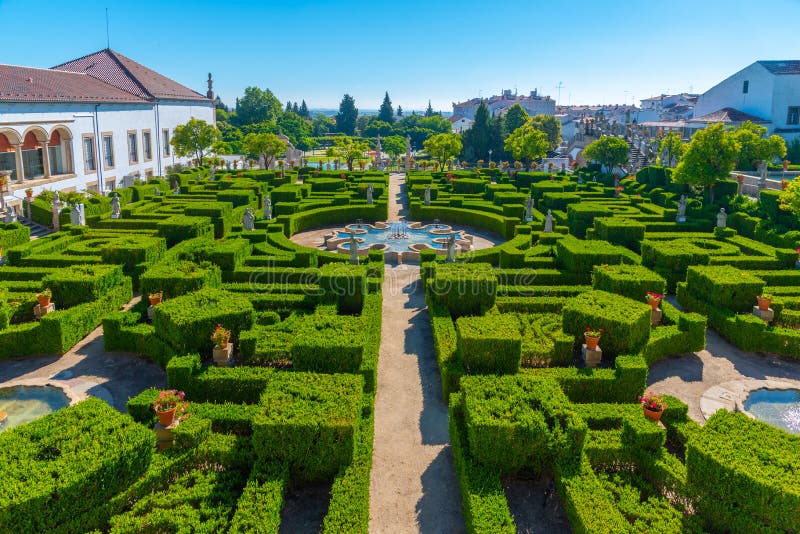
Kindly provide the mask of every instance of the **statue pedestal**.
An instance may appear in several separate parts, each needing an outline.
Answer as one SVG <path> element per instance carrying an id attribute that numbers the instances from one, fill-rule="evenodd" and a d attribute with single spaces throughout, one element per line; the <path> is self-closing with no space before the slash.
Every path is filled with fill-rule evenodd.
<path id="1" fill-rule="evenodd" d="M 175 439 L 173 429 L 179 425 L 179 421 L 174 421 L 173 424 L 168 427 L 164 427 L 158 422 L 155 423 L 154 430 L 156 437 L 158 450 L 162 450 L 173 447 Z"/>
<path id="2" fill-rule="evenodd" d="M 686 217 L 677 217 L 676 220 L 676 222 L 681 223 L 685 223 L 686 221 Z"/>
<path id="3" fill-rule="evenodd" d="M 55 304 L 51 302 L 48 306 L 44 307 L 39 305 L 35 305 L 33 310 L 36 318 L 38 320 L 45 315 L 51 312 L 55 311 Z"/>
<path id="4" fill-rule="evenodd" d="M 120 219 L 120 215 L 118 214 L 111 214 L 110 217 L 112 219 Z"/>
<path id="5" fill-rule="evenodd" d="M 771 323 L 774 318 L 774 312 L 772 308 L 765 310 L 760 309 L 758 306 L 753 306 L 753 315 L 763 320 L 767 323 Z"/>
<path id="6" fill-rule="evenodd" d="M 147 315 L 149 320 L 152 321 L 154 317 L 154 306 L 150 305 L 149 305 L 147 309 Z"/>
<path id="7" fill-rule="evenodd" d="M 229 365 L 233 347 L 232 343 L 228 343 L 225 348 L 220 348 L 214 347 L 213 352 L 213 359 L 216 366 L 225 367 Z"/>
<path id="8" fill-rule="evenodd" d="M 602 349 L 598 346 L 595 350 L 588 349 L 586 344 L 582 344 L 582 361 L 585 363 L 586 367 L 593 368 L 597 367 L 600 363 L 602 359 Z"/>
<path id="9" fill-rule="evenodd" d="M 661 322 L 663 316 L 663 312 L 660 308 L 651 309 L 651 326 L 658 326 Z"/>

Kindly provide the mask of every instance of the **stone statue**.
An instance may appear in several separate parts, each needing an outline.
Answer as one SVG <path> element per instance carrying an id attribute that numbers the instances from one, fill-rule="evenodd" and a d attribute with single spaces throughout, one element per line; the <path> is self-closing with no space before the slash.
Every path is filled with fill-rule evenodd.
<path id="1" fill-rule="evenodd" d="M 249 231 L 254 230 L 254 224 L 255 220 L 254 215 L 251 208 L 247 208 L 243 217 L 243 224 L 244 230 Z"/>
<path id="2" fill-rule="evenodd" d="M 373 205 L 373 184 L 369 183 L 366 190 L 366 194 L 367 204 L 369 205 Z"/>
<path id="3" fill-rule="evenodd" d="M 447 254 L 446 261 L 450 263 L 455 262 L 456 244 L 456 232 L 451 232 L 448 237 L 447 242 Z"/>
<path id="4" fill-rule="evenodd" d="M 215 179 L 215 166 L 212 165 L 210 168 L 210 181 L 214 181 Z"/>
<path id="5" fill-rule="evenodd" d="M 62 203 L 59 197 L 59 193 L 60 192 L 56 191 L 53 199 L 51 204 L 52 220 L 52 225 L 55 231 L 58 231 L 60 228 L 60 224 L 59 217 L 62 206 Z"/>
<path id="6" fill-rule="evenodd" d="M 269 197 L 270 196 L 266 196 L 264 200 L 264 212 L 263 210 L 265 220 L 271 220 L 272 216 L 272 208 L 271 201 Z"/>
<path id="7" fill-rule="evenodd" d="M 180 182 L 177 180 L 175 180 L 175 186 L 173 192 L 174 195 L 176 195 L 180 194 Z"/>
<path id="8" fill-rule="evenodd" d="M 12 206 L 8 206 L 6 207 L 4 223 L 9 224 L 17 221 L 16 208 Z"/>
<path id="9" fill-rule="evenodd" d="M 354 231 L 350 232 L 349 244 L 350 260 L 350 264 L 355 265 L 359 265 L 358 247 L 358 243 Z"/>
<path id="10" fill-rule="evenodd" d="M 382 149 L 381 138 L 379 134 L 377 138 L 375 165 L 376 169 L 380 170 L 382 166 Z"/>
<path id="11" fill-rule="evenodd" d="M 551 209 L 548 209 L 545 219 L 544 229 L 544 233 L 552 233 L 553 231 L 553 220 L 552 213 Z"/>
<path id="12" fill-rule="evenodd" d="M 662 167 L 668 167 L 670 162 L 669 159 L 667 148 L 665 145 L 662 150 L 660 155 L 660 159 Z"/>
<path id="13" fill-rule="evenodd" d="M 70 224 L 74 226 L 78 226 L 79 224 L 79 218 L 77 204 L 73 204 L 71 207 L 70 216 Z"/>
<path id="14" fill-rule="evenodd" d="M 78 211 L 78 216 L 77 218 L 79 227 L 80 226 L 85 226 L 86 224 L 85 210 L 85 206 L 83 203 L 79 203 L 76 207 Z"/>
<path id="15" fill-rule="evenodd" d="M 410 135 L 407 135 L 406 142 L 406 147 L 405 168 L 405 172 L 409 174 L 411 167 L 411 140 Z"/>
<path id="16" fill-rule="evenodd" d="M 424 197 L 424 203 L 425 207 L 430 205 L 431 197 L 431 186 L 427 185 L 425 190 Z"/>
<path id="17" fill-rule="evenodd" d="M 678 202 L 678 208 L 676 222 L 685 222 L 686 219 L 685 215 L 687 207 L 687 200 L 685 196 L 683 194 Z"/>
<path id="18" fill-rule="evenodd" d="M 158 186 L 156 186 L 154 190 L 154 196 L 156 197 L 160 196 L 160 190 Z"/>
<path id="19" fill-rule="evenodd" d="M 120 212 L 120 202 L 119 198 L 118 193 L 114 192 L 111 203 L 112 212 L 110 217 L 113 219 L 121 219 Z"/>
<path id="20" fill-rule="evenodd" d="M 534 202 L 533 198 L 528 197 L 526 204 L 525 218 L 525 222 L 530 222 L 532 219 L 532 211 Z"/>
<path id="21" fill-rule="evenodd" d="M 720 228 L 726 228 L 727 215 L 724 208 L 720 208 L 720 212 L 717 215 L 717 227 Z"/>

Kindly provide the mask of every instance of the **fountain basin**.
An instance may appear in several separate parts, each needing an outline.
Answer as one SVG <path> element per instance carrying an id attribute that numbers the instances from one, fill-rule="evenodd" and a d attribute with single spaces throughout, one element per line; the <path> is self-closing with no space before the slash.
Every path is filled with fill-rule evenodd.
<path id="1" fill-rule="evenodd" d="M 761 388 L 750 391 L 746 398 L 740 403 L 744 413 L 756 419 L 782 429 L 790 433 L 800 435 L 800 389 L 792 388 L 783 389 Z"/>
<path id="2" fill-rule="evenodd" d="M 72 400 L 62 388 L 51 385 L 19 385 L 0 388 L 0 417 L 3 421 L 0 425 L 0 432 L 31 421 L 70 405 Z M 5 412 L 5 417 L 1 416 Z"/>
<path id="3" fill-rule="evenodd" d="M 386 245 L 381 248 L 389 253 L 393 251 L 399 253 L 419 250 L 411 246 L 415 244 L 424 244 L 445 254 L 448 236 L 452 233 L 452 227 L 442 224 L 435 224 L 423 225 L 418 222 L 394 222 L 390 223 L 377 223 L 373 225 L 361 224 L 346 225 L 344 231 L 339 231 L 326 236 L 325 243 L 328 249 L 340 252 L 349 253 L 350 230 L 354 230 L 359 247 L 359 255 L 364 250 L 373 249 L 375 244 Z M 459 230 L 456 234 L 456 242 L 460 251 L 471 250 L 471 237 Z"/>

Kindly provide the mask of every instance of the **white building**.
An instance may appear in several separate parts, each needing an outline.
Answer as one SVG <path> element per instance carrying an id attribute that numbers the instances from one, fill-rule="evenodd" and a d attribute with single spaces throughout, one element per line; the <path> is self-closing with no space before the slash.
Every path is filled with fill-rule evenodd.
<path id="1" fill-rule="evenodd" d="M 500 95 L 495 95 L 487 99 L 475 98 L 459 103 L 452 103 L 454 117 L 464 117 L 470 119 L 474 119 L 477 109 L 482 101 L 486 104 L 490 116 L 496 113 L 503 114 L 514 104 L 520 104 L 531 116 L 543 114 L 547 115 L 551 115 L 555 114 L 555 101 L 548 96 L 544 96 L 538 95 L 537 91 L 533 91 L 528 95 L 519 96 L 510 90 L 503 90 Z"/>
<path id="2" fill-rule="evenodd" d="M 209 74 L 209 92 L 204 96 L 110 49 L 106 49 L 49 69 L 0 65 L 0 171 L 11 171 L 10 201 L 21 198 L 24 188 L 74 191 L 78 189 L 109 190 L 135 179 L 164 174 L 168 165 L 187 162 L 188 158 L 177 158 L 169 142 L 176 126 L 184 124 L 193 117 L 214 124 L 215 115 Z"/>
<path id="3" fill-rule="evenodd" d="M 464 117 L 460 117 L 452 116 L 448 118 L 451 123 L 453 133 L 462 133 L 472 127 L 474 120 Z"/>
<path id="4" fill-rule="evenodd" d="M 786 60 L 784 61 L 758 61 L 727 78 L 700 96 L 695 107 L 694 117 L 690 122 L 697 124 L 711 123 L 726 118 L 731 124 L 735 124 L 735 119 L 759 119 L 769 132 L 778 134 L 789 140 L 800 135 L 800 60 Z"/>

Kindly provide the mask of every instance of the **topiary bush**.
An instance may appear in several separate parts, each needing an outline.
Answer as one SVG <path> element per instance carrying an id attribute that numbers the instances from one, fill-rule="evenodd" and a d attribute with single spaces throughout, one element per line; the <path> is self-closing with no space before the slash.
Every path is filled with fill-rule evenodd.
<path id="1" fill-rule="evenodd" d="M 516 373 L 520 366 L 522 337 L 520 333 L 521 327 L 516 316 L 512 315 L 493 315 L 470 317 L 461 317 L 456 321 L 457 333 L 457 346 L 466 372 L 478 374 L 511 374 Z"/>
<path id="2" fill-rule="evenodd" d="M 497 277 L 493 272 L 490 264 L 477 263 L 473 264 L 447 264 L 433 263 L 433 278 L 428 280 L 428 292 L 435 302 L 447 307 L 453 316 L 476 315 L 494 306 L 497 289 Z"/>
<path id="3" fill-rule="evenodd" d="M 756 297 L 761 294 L 765 284 L 763 280 L 747 271 L 743 271 L 731 266 L 694 266 L 687 269 L 687 289 L 698 298 L 702 299 L 716 306 L 729 309 L 738 313 L 750 312 L 756 303 Z"/>
<path id="4" fill-rule="evenodd" d="M 666 280 L 658 274 L 640 265 L 622 265 L 598 265 L 593 268 L 592 285 L 594 289 L 622 295 L 636 301 L 643 301 L 648 291 L 664 295 L 666 291 Z"/>
<path id="5" fill-rule="evenodd" d="M 218 287 L 221 283 L 221 273 L 219 267 L 208 262 L 197 264 L 190 261 L 177 261 L 160 263 L 150 268 L 140 276 L 140 290 L 143 296 L 156 292 L 163 291 L 165 299 L 171 299 L 205 287 Z"/>

